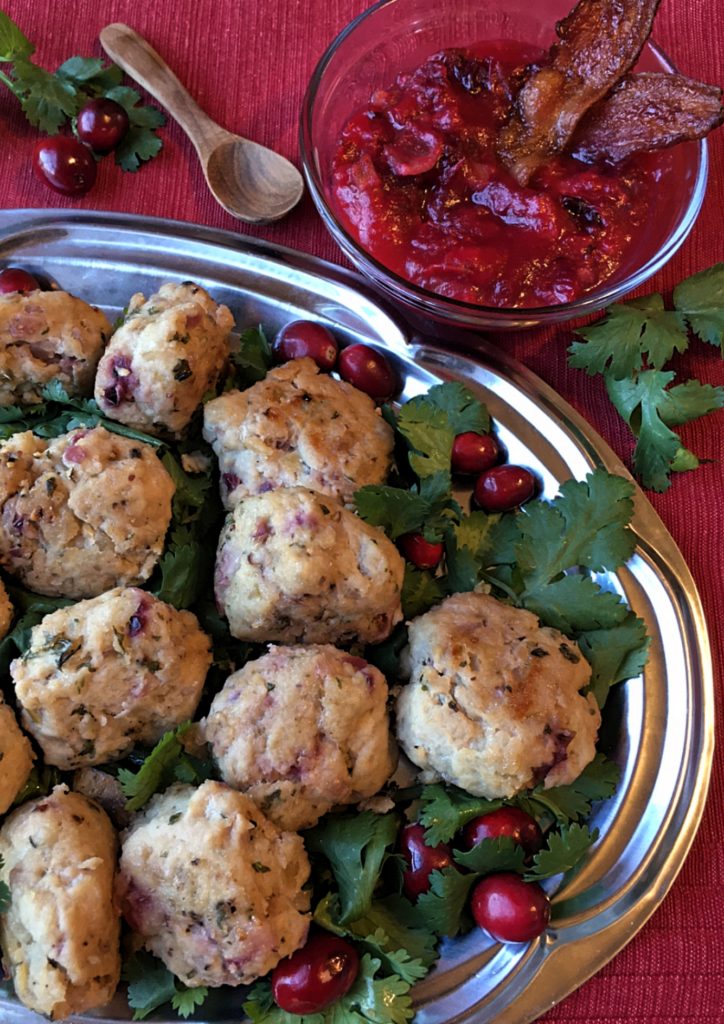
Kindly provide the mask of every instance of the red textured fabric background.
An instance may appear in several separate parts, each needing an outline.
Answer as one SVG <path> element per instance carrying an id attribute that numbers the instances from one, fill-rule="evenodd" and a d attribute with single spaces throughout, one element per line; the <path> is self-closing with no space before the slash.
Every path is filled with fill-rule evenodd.
<path id="1" fill-rule="evenodd" d="M 297 119 L 306 82 L 328 41 L 355 15 L 370 5 L 362 0 L 156 0 L 152 3 L 120 0 L 5 0 L 3 7 L 38 45 L 36 59 L 51 70 L 72 54 L 99 55 L 98 32 L 107 23 L 124 20 L 143 34 L 165 57 L 210 115 L 229 128 L 273 147 L 298 162 Z M 546 1024 L 675 1024 L 724 1021 L 724 748 L 717 751 L 708 804 L 692 851 L 663 906 L 618 957 L 542 1019 Z M 207 191 L 192 148 L 173 122 L 163 131 L 164 147 L 161 156 L 135 176 L 123 174 L 108 160 L 102 162 L 96 189 L 83 200 L 67 200 L 44 188 L 32 175 L 29 159 L 37 134 L 20 115 L 15 99 L 0 85 L 0 189 L 3 207 L 85 207 L 175 218 L 252 234 L 342 262 L 308 198 L 281 224 L 254 230 L 243 228 L 214 203 Z M 724 689 L 724 475 L 722 435 L 724 410 L 683 428 L 684 443 L 709 463 L 676 479 L 667 494 L 648 495 L 682 550 L 701 591 L 709 626 L 715 662 L 718 725 L 721 730 Z M 535 332 L 503 340 L 510 352 L 561 393 L 603 436 L 626 462 L 630 456 L 631 441 L 607 402 L 600 382 L 565 366 L 570 334 L 564 327 L 547 333 Z M 721 0 L 663 0 L 653 36 L 684 73 L 724 85 L 724 8 Z M 669 291 L 678 280 L 724 258 L 724 129 L 710 141 L 711 171 L 706 201 L 694 231 L 678 254 L 647 288 Z M 724 363 L 716 348 L 697 343 L 677 362 L 680 375 L 724 386 Z"/>

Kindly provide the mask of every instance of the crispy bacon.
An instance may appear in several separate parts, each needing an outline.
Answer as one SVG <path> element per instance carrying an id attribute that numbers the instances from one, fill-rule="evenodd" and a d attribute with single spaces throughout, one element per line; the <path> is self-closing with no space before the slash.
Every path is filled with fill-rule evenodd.
<path id="1" fill-rule="evenodd" d="M 499 133 L 497 154 L 520 185 L 526 185 L 537 170 L 549 157 L 566 149 L 580 119 L 593 104 L 602 99 L 634 64 L 650 32 L 659 0 L 579 0 L 577 6 L 555 28 L 560 39 L 550 48 L 548 64 L 531 68 L 518 93 L 509 120 Z"/>
<path id="2" fill-rule="evenodd" d="M 702 138 L 724 121 L 721 89 L 677 74 L 647 72 L 627 75 L 610 94 L 598 103 L 585 115 L 574 134 L 571 149 L 573 156 L 588 163 L 603 159 L 616 163 L 636 152 L 661 149 L 686 141 Z"/>

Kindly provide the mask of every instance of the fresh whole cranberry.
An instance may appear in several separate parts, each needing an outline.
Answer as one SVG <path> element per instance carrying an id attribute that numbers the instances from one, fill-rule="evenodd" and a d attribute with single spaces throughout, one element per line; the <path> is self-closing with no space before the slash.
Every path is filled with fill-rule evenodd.
<path id="1" fill-rule="evenodd" d="M 453 472 L 460 474 L 472 474 L 481 473 L 495 465 L 500 460 L 501 450 L 496 438 L 489 434 L 485 434 L 469 431 L 456 436 L 452 448 L 451 464 Z"/>
<path id="2" fill-rule="evenodd" d="M 380 352 L 369 346 L 359 343 L 345 348 L 340 352 L 338 360 L 338 370 L 341 377 L 376 400 L 386 400 L 392 397 L 398 389 L 398 382 L 394 371 L 388 359 Z"/>
<path id="3" fill-rule="evenodd" d="M 82 107 L 78 114 L 76 128 L 79 139 L 100 154 L 110 153 L 116 147 L 127 133 L 129 126 L 129 118 L 125 109 L 113 100 L 100 97 L 91 100 Z"/>
<path id="4" fill-rule="evenodd" d="M 97 173 L 96 162 L 90 149 L 78 140 L 68 136 L 59 135 L 39 140 L 35 147 L 33 161 L 34 170 L 39 180 L 62 194 L 73 196 L 83 195 L 89 191 L 95 182 Z"/>
<path id="5" fill-rule="evenodd" d="M 475 922 L 499 942 L 527 942 L 541 935 L 546 928 L 550 919 L 550 902 L 544 890 L 536 883 L 526 882 L 515 872 L 501 872 L 486 876 L 475 886 L 472 896 L 471 908 Z"/>
<path id="6" fill-rule="evenodd" d="M 273 353 L 278 362 L 308 357 L 314 360 L 321 370 L 330 371 L 334 366 L 337 359 L 338 349 L 337 341 L 329 330 L 321 324 L 312 321 L 298 320 L 285 325 L 277 335 L 273 344 Z"/>
<path id="7" fill-rule="evenodd" d="M 540 849 L 543 843 L 542 831 L 534 818 L 519 808 L 505 806 L 476 818 L 466 824 L 462 832 L 463 847 L 470 850 L 487 838 L 510 837 L 525 850 L 527 854 L 534 854 Z"/>
<path id="8" fill-rule="evenodd" d="M 526 502 L 534 495 L 536 488 L 536 480 L 532 473 L 524 467 L 506 464 L 488 469 L 479 476 L 474 486 L 474 500 L 478 507 L 486 512 L 501 512 L 513 510 Z"/>
<path id="9" fill-rule="evenodd" d="M 14 267 L 8 267 L 0 272 L 0 294 L 19 292 L 23 293 L 39 289 L 39 284 L 33 276 L 23 269 Z"/>
<path id="10" fill-rule="evenodd" d="M 402 831 L 400 843 L 402 853 L 407 865 L 403 873 L 403 888 L 406 895 L 413 901 L 421 894 L 430 890 L 430 873 L 454 865 L 452 850 L 448 844 L 440 844 L 433 847 L 426 844 L 424 840 L 425 828 L 419 823 L 405 825 Z"/>
<path id="11" fill-rule="evenodd" d="M 421 533 L 408 533 L 399 537 L 398 545 L 405 558 L 419 569 L 434 569 L 439 563 L 443 555 L 444 547 L 443 543 L 428 542 Z"/>
<path id="12" fill-rule="evenodd" d="M 346 994 L 355 982 L 359 968 L 359 957 L 355 947 L 342 938 L 323 931 L 316 931 L 311 934 L 304 947 L 279 963 L 272 973 L 272 995 L 277 1005 L 286 1012 L 298 1015 L 317 1013 Z"/>

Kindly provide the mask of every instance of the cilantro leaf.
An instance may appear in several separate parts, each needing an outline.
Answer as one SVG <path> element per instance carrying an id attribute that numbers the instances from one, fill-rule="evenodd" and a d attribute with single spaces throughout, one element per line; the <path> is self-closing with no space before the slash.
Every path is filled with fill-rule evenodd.
<path id="1" fill-rule="evenodd" d="M 84 58 L 75 56 L 65 61 L 57 70 L 56 75 L 76 86 L 94 79 L 103 71 L 103 61 L 99 58 Z"/>
<path id="2" fill-rule="evenodd" d="M 573 823 L 562 826 L 560 830 L 549 833 L 546 847 L 534 855 L 532 868 L 524 875 L 524 879 L 536 881 L 569 871 L 579 863 L 598 838 L 598 829 L 589 830 L 588 826 Z"/>
<path id="3" fill-rule="evenodd" d="M 674 306 L 687 321 L 692 331 L 707 343 L 720 347 L 724 353 L 724 263 L 721 262 L 684 280 L 674 289 L 673 298 Z"/>
<path id="4" fill-rule="evenodd" d="M 419 531 L 426 519 L 429 509 L 429 503 L 417 493 L 386 485 L 365 485 L 354 493 L 355 506 L 360 517 L 371 525 L 382 528 L 390 539 L 394 540 L 406 533 Z"/>
<path id="5" fill-rule="evenodd" d="M 651 640 L 646 633 L 645 623 L 630 611 L 621 622 L 609 629 L 585 631 L 576 638 L 582 652 L 591 666 L 592 674 L 589 686 L 600 708 L 604 708 L 610 687 L 621 681 L 639 676 L 646 664 Z"/>
<path id="6" fill-rule="evenodd" d="M 142 1020 L 159 1007 L 168 1003 L 185 1019 L 207 998 L 208 989 L 204 987 L 188 988 L 180 983 L 161 961 L 149 953 L 141 951 L 134 954 L 125 961 L 122 976 L 128 983 L 128 1003 L 130 1008 L 134 1010 L 133 1020 Z"/>
<path id="7" fill-rule="evenodd" d="M 440 602 L 445 595 L 444 587 L 438 578 L 428 571 L 418 569 L 406 562 L 402 591 L 402 608 L 405 619 L 410 619 L 421 615 Z"/>
<path id="8" fill-rule="evenodd" d="M 6 913 L 9 908 L 11 896 L 9 887 L 5 881 L 0 881 L 0 914 Z M 0 873 L 4 865 L 4 859 L 0 853 Z"/>
<path id="9" fill-rule="evenodd" d="M 480 797 L 475 797 L 455 787 L 433 784 L 424 786 L 420 796 L 421 808 L 418 821 L 426 827 L 425 841 L 428 845 L 433 846 L 449 841 L 458 830 L 473 818 L 497 809 L 504 803 L 500 800 L 490 800 Z"/>
<path id="10" fill-rule="evenodd" d="M 450 526 L 445 537 L 446 551 L 447 585 L 449 593 L 458 593 L 472 591 L 481 580 L 481 574 L 493 549 L 494 529 L 500 517 L 475 511 Z"/>
<path id="11" fill-rule="evenodd" d="M 487 838 L 466 851 L 454 851 L 454 857 L 456 862 L 476 873 L 482 875 L 500 871 L 513 871 L 521 873 L 524 867 L 525 853 L 523 847 L 510 836 L 499 836 L 495 838 Z"/>
<path id="12" fill-rule="evenodd" d="M 587 576 L 577 575 L 566 575 L 559 579 L 525 591 L 522 602 L 526 609 L 537 615 L 546 625 L 559 630 L 570 637 L 583 630 L 607 630 L 621 624 L 628 614 L 628 607 L 617 594 L 603 590 Z"/>
<path id="13" fill-rule="evenodd" d="M 667 424 L 677 425 L 724 406 L 724 388 L 702 385 L 693 380 L 666 390 L 675 377 L 673 371 L 644 370 L 632 378 L 617 380 L 607 375 L 605 379 L 608 394 L 617 410 L 637 438 L 633 459 L 634 467 L 644 486 L 657 491 L 665 491 L 670 483 L 669 474 L 681 446 L 679 437 Z"/>
<path id="14" fill-rule="evenodd" d="M 491 427 L 490 416 L 485 406 L 469 389 L 459 382 L 446 382 L 429 388 L 424 398 L 429 404 L 445 413 L 450 427 L 455 435 L 467 432 L 488 433 Z"/>
<path id="15" fill-rule="evenodd" d="M 683 319 L 679 313 L 665 310 L 662 295 L 655 294 L 610 307 L 604 320 L 580 329 L 576 332 L 585 339 L 586 343 L 572 343 L 569 363 L 572 367 L 585 369 L 590 374 L 608 372 L 616 378 L 622 378 L 636 372 L 646 359 L 654 368 L 661 368 L 675 352 L 684 352 L 688 345 L 688 337 Z"/>
<path id="16" fill-rule="evenodd" d="M 73 117 L 81 107 L 79 92 L 73 84 L 50 73 L 27 60 L 21 59 L 14 63 L 14 72 L 16 88 L 19 92 L 22 109 L 32 125 L 49 134 L 56 134 L 69 118 Z"/>
<path id="17" fill-rule="evenodd" d="M 153 794 L 165 788 L 177 779 L 175 771 L 184 752 L 184 748 L 180 738 L 191 728 L 191 722 L 186 722 L 174 729 L 166 732 L 146 758 L 137 773 L 125 768 L 119 769 L 118 779 L 126 799 L 126 810 L 136 811 L 144 806 Z"/>
<path id="18" fill-rule="evenodd" d="M 131 124 L 115 150 L 115 162 L 122 170 L 133 173 L 137 171 L 142 163 L 148 161 L 157 155 L 162 147 L 162 140 L 146 128 Z"/>
<path id="19" fill-rule="evenodd" d="M 16 795 L 13 801 L 13 806 L 19 806 L 32 798 L 48 795 L 54 787 L 64 781 L 60 769 L 53 766 L 34 764 L 23 787 Z"/>
<path id="20" fill-rule="evenodd" d="M 409 456 L 410 467 L 419 478 L 423 478 L 439 471 L 449 472 L 454 434 L 446 413 L 431 402 L 424 396 L 417 396 L 403 405 L 397 418 L 397 429 L 408 442 L 411 448 Z"/>
<path id="21" fill-rule="evenodd" d="M 28 57 L 34 52 L 35 48 L 19 27 L 4 11 L 0 10 L 0 62 L 12 62 L 24 57 Z"/>
<path id="22" fill-rule="evenodd" d="M 475 873 L 461 874 L 455 867 L 447 867 L 430 873 L 430 890 L 419 895 L 415 908 L 420 921 L 436 933 L 443 936 L 454 936 L 463 929 L 463 916 L 470 889 L 478 877 Z"/>
<path id="23" fill-rule="evenodd" d="M 232 352 L 231 358 L 234 371 L 233 378 L 230 385 L 238 389 L 243 390 L 264 379 L 273 362 L 271 346 L 261 325 L 257 327 L 247 329 L 241 333 L 239 347 L 237 351 Z"/>
<path id="24" fill-rule="evenodd" d="M 206 547 L 187 526 L 178 525 L 173 528 L 167 541 L 165 551 L 158 564 L 159 583 L 153 587 L 152 592 L 156 597 L 180 610 L 188 609 L 198 598 L 203 582 L 203 571 L 209 561 L 209 554 Z"/>
<path id="25" fill-rule="evenodd" d="M 177 991 L 174 977 L 162 963 L 150 954 L 143 952 L 136 953 L 125 962 L 122 977 L 128 984 L 128 1005 L 134 1011 L 133 1020 L 142 1020 L 157 1008 L 171 1000 Z"/>
<path id="26" fill-rule="evenodd" d="M 315 827 L 305 832 L 305 840 L 308 851 L 326 856 L 330 864 L 339 888 L 340 904 L 340 923 L 345 924 L 358 919 L 368 912 L 382 867 L 397 837 L 398 821 L 394 814 L 380 815 L 367 811 L 360 814 L 327 816 Z"/>
<path id="27" fill-rule="evenodd" d="M 188 1018 L 196 1009 L 204 1003 L 208 995 L 208 988 L 200 986 L 195 988 L 184 988 L 177 990 L 171 1000 L 172 1007 L 182 1018 Z"/>
<path id="28" fill-rule="evenodd" d="M 408 632 L 404 623 L 399 623 L 386 640 L 374 645 L 370 645 L 365 648 L 364 656 L 368 661 L 380 670 L 387 679 L 395 679 L 400 673 L 400 661 L 401 655 L 408 642 Z"/>
<path id="29" fill-rule="evenodd" d="M 541 785 L 516 799 L 516 803 L 536 817 L 536 812 L 540 807 L 560 823 L 567 824 L 585 819 L 590 815 L 592 802 L 610 798 L 614 793 L 620 777 L 620 769 L 616 763 L 607 759 L 600 751 L 572 783 L 547 789 Z M 539 807 L 530 807 L 531 803 Z"/>

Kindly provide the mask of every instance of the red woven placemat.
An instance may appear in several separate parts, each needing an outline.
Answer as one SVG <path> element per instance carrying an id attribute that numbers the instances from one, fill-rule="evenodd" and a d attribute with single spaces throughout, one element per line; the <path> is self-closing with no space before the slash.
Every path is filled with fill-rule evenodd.
<path id="1" fill-rule="evenodd" d="M 99 54 L 98 32 L 108 22 L 125 21 L 140 31 L 159 49 L 209 114 L 227 127 L 273 147 L 298 162 L 297 120 L 304 89 L 318 57 L 339 28 L 369 5 L 358 0 L 166 0 L 143 4 L 130 0 L 13 0 L 4 8 L 37 43 L 36 59 L 51 69 L 73 54 Z M 716 755 L 709 802 L 693 850 L 662 907 L 618 957 L 542 1019 L 546 1024 L 683 1024 L 687 1022 L 724 1022 L 724 824 L 724 750 Z M 30 158 L 36 134 L 19 114 L 16 100 L 0 85 L 0 185 L 3 207 L 97 208 L 181 219 L 253 234 L 341 262 L 341 258 L 324 231 L 308 196 L 282 224 L 258 229 L 243 228 L 216 205 L 207 192 L 191 146 L 174 123 L 164 130 L 163 154 L 135 176 L 123 174 L 108 160 L 102 162 L 96 189 L 82 201 L 70 201 L 47 190 L 31 175 Z M 717 697 L 724 691 L 724 585 L 724 472 L 722 434 L 724 411 L 682 428 L 684 443 L 709 464 L 676 479 L 668 493 L 649 496 L 689 563 L 704 600 L 715 658 Z M 563 328 L 506 338 L 501 343 L 551 385 L 590 421 L 626 462 L 630 454 L 631 441 L 607 403 L 601 383 L 565 366 L 570 333 Z M 663 0 L 653 36 L 683 72 L 720 84 L 724 78 L 724 13 L 721 0 Z M 710 183 L 702 214 L 686 245 L 646 289 L 670 290 L 679 279 L 724 258 L 724 131 L 712 138 Z M 724 363 L 716 349 L 698 344 L 677 363 L 681 374 L 724 386 Z"/>

